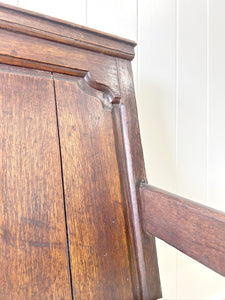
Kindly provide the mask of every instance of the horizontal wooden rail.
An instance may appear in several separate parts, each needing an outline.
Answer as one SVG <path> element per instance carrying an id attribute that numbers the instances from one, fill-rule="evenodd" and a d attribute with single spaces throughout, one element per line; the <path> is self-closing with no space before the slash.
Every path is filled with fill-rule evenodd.
<path id="1" fill-rule="evenodd" d="M 142 208 L 141 212 L 144 230 L 147 234 L 150 234 L 159 238 L 196 260 L 220 274 L 225 276 L 225 214 L 221 212 L 194 202 L 161 190 L 146 184 L 141 184 L 140 189 L 141 206 Z"/>

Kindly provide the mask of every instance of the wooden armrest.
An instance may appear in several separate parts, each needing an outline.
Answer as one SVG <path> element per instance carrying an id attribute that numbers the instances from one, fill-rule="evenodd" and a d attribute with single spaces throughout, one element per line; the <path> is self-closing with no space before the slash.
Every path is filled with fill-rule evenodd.
<path id="1" fill-rule="evenodd" d="M 146 184 L 141 184 L 140 188 L 141 208 L 141 214 L 144 231 L 148 234 L 150 234 L 159 238 L 218 273 L 225 276 L 225 214 L 208 207 L 172 194 L 161 190 Z"/>

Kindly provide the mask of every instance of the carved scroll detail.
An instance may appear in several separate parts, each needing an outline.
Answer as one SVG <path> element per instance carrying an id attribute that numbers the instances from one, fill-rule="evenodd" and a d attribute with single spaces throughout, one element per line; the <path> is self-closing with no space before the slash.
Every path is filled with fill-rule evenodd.
<path id="1" fill-rule="evenodd" d="M 96 81 L 93 77 L 90 72 L 87 72 L 84 78 L 88 85 L 93 88 L 103 92 L 108 98 L 110 103 L 118 103 L 120 102 L 120 98 L 117 94 L 116 96 L 113 91 L 107 86 L 103 84 Z"/>

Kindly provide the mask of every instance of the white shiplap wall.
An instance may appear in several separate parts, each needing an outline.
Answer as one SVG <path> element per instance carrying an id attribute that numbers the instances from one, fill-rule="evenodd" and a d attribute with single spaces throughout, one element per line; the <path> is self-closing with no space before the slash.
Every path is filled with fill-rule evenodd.
<path id="1" fill-rule="evenodd" d="M 133 65 L 141 132 L 148 178 L 150 183 L 159 187 L 219 209 L 225 211 L 225 73 L 225 0 L 111 0 L 107 1 L 99 0 L 35 0 L 12 0 L 3 2 L 50 15 L 135 40 L 139 43 Z M 225 299 L 225 279 L 162 242 L 157 240 L 158 253 L 164 299 L 173 300 L 198 300 L 202 299 L 220 300 Z"/>

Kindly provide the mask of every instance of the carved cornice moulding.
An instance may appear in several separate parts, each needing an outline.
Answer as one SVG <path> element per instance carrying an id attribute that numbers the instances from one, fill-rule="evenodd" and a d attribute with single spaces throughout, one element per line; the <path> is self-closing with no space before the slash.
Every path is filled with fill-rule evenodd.
<path id="1" fill-rule="evenodd" d="M 0 3 L 0 28 L 9 30 L 15 32 L 20 32 L 27 35 L 33 36 L 52 41 L 58 42 L 64 44 L 105 54 L 116 57 L 132 60 L 134 56 L 134 48 L 137 44 L 135 42 L 112 35 L 108 34 L 79 25 L 44 15 L 8 5 Z"/>

